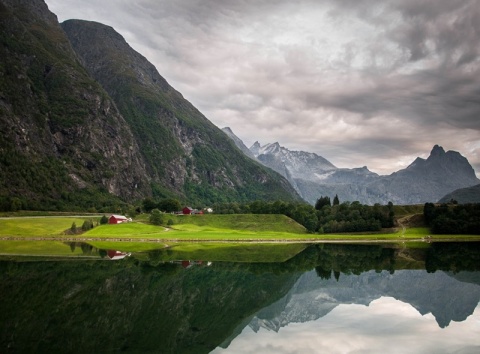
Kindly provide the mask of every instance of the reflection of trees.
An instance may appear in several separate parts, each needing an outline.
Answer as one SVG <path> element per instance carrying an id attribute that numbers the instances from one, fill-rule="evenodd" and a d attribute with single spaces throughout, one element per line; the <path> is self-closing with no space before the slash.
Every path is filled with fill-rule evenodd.
<path id="1" fill-rule="evenodd" d="M 315 270 L 318 276 L 324 279 L 330 279 L 333 272 L 337 281 L 341 273 L 348 274 L 354 274 L 358 275 L 362 273 L 373 269 L 379 271 L 384 270 L 388 270 L 392 273 L 394 272 L 395 258 L 395 250 L 391 248 L 386 248 L 381 246 L 371 245 L 344 245 L 326 244 L 321 247 L 317 247 L 318 256 Z"/>
<path id="2" fill-rule="evenodd" d="M 426 255 L 425 267 L 428 272 L 432 273 L 438 270 L 447 271 L 451 271 L 455 273 L 462 271 L 480 271 L 480 242 L 466 242 L 462 243 L 435 243 L 427 250 Z"/>

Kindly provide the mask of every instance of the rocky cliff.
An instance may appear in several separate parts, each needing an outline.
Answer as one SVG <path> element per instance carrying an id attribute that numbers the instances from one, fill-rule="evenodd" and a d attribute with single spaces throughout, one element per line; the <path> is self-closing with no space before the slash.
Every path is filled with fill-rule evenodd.
<path id="1" fill-rule="evenodd" d="M 139 145 L 148 172 L 153 182 L 155 192 L 161 197 L 173 195 L 182 195 L 191 201 L 211 203 L 218 201 L 262 199 L 267 198 L 292 199 L 296 198 L 295 193 L 286 181 L 276 174 L 247 158 L 236 149 L 230 140 L 179 93 L 170 86 L 151 63 L 131 48 L 119 34 L 110 27 L 98 23 L 78 20 L 70 20 L 61 24 L 83 65 L 111 96 L 128 123 Z"/>
<path id="2" fill-rule="evenodd" d="M 77 192 L 82 190 L 120 196 L 126 200 L 136 199 L 149 192 L 149 182 L 137 144 L 131 131 L 112 100 L 96 81 L 92 79 L 80 64 L 56 18 L 42 1 L 19 1 L 1 0 L 0 5 L 0 55 L 2 62 L 0 69 L 0 125 L 1 129 L 0 152 L 0 175 L 1 195 L 15 196 L 27 201 L 34 207 L 53 203 L 60 207 L 63 199 L 78 198 Z"/>
<path id="3" fill-rule="evenodd" d="M 122 201 L 131 202 L 148 196 L 173 197 L 193 203 L 210 203 L 223 200 L 290 199 L 298 198 L 292 187 L 278 174 L 247 158 L 236 149 L 229 139 L 166 82 L 146 59 L 131 49 L 121 36 L 108 26 L 80 21 L 70 21 L 61 26 L 42 0 L 25 1 L 0 0 L 0 125 L 0 209 L 7 210 L 14 208 L 62 209 L 76 207 L 116 205 Z"/>

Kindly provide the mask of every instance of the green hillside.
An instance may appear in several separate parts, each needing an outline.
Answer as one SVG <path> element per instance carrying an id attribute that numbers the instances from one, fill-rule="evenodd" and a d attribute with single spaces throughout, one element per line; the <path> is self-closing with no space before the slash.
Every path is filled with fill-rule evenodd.
<path id="1" fill-rule="evenodd" d="M 0 211 L 31 210 L 64 210 L 119 211 L 146 197 L 172 197 L 197 205 L 226 201 L 273 200 L 299 200 L 298 196 L 286 180 L 276 173 L 245 157 L 222 131 L 215 126 L 166 82 L 148 61 L 128 45 L 118 33 L 105 25 L 80 22 L 66 22 L 65 30 L 94 30 L 83 37 L 77 31 L 71 42 L 53 14 L 42 0 L 21 1 L 1 0 L 0 8 Z"/>
<path id="2" fill-rule="evenodd" d="M 212 214 L 210 215 L 206 215 L 176 216 L 174 223 L 174 227 L 179 229 L 183 225 L 194 225 L 206 229 L 224 229 L 250 231 L 268 231 L 272 232 L 299 233 L 305 233 L 306 231 L 304 227 L 293 220 L 284 215 L 247 214 L 218 215 Z"/>
<path id="3" fill-rule="evenodd" d="M 167 82 L 145 58 L 131 48 L 119 34 L 112 28 L 99 23 L 76 20 L 69 20 L 61 24 L 67 34 L 76 52 L 89 72 L 105 89 L 113 99 L 128 123 L 138 143 L 149 174 L 152 179 L 152 189 L 154 197 L 162 198 L 175 196 L 192 204 L 237 201 L 246 201 L 258 199 L 275 200 L 293 200 L 299 198 L 288 182 L 278 174 L 247 158 L 221 130 L 214 125 L 210 121 Z"/>

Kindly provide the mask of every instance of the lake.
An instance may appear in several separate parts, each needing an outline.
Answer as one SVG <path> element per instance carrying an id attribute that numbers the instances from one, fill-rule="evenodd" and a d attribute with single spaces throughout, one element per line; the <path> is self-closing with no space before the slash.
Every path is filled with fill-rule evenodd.
<path id="1" fill-rule="evenodd" d="M 0 315 L 1 320 L 0 353 L 332 353 L 480 353 L 480 242 L 391 245 L 316 244 L 310 245 L 237 245 L 153 249 L 141 251 L 97 248 L 86 243 L 59 243 L 30 246 L 36 251 L 19 255 L 19 246 L 0 242 Z M 42 247 L 49 250 L 44 254 L 38 250 Z"/>

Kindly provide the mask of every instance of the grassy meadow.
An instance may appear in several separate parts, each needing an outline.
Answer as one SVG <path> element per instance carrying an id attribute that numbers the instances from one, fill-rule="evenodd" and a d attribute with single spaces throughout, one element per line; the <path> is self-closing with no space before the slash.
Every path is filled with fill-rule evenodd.
<path id="1" fill-rule="evenodd" d="M 84 221 L 92 219 L 92 217 L 58 217 L 60 216 L 50 217 L 44 216 L 42 217 L 18 217 L 0 218 L 0 237 L 17 236 L 35 237 L 62 236 L 67 229 L 68 231 L 74 222 L 79 229 L 81 227 Z"/>
<path id="2" fill-rule="evenodd" d="M 130 242 L 155 241 L 159 243 L 170 244 L 177 242 L 200 242 L 204 241 L 215 242 L 249 242 L 253 241 L 272 242 L 289 241 L 293 242 L 330 241 L 397 241 L 431 239 L 439 240 L 451 238 L 460 239 L 479 239 L 479 236 L 457 235 L 436 235 L 430 238 L 428 229 L 424 227 L 403 227 L 383 233 L 339 234 L 316 234 L 308 233 L 305 228 L 291 219 L 283 215 L 234 214 L 229 215 L 208 214 L 183 216 L 173 215 L 165 215 L 165 222 L 170 221 L 170 226 L 156 226 L 147 223 L 148 217 L 144 215 L 139 217 L 134 222 L 115 225 L 99 225 L 88 231 L 77 235 L 70 235 L 66 234 L 74 221 L 79 229 L 85 220 L 92 220 L 91 216 L 82 217 L 78 216 L 64 217 L 55 216 L 49 217 L 26 217 L 0 218 L 0 239 L 7 240 L 36 239 L 48 239 L 89 241 L 113 241 Z M 93 218 L 95 224 L 99 217 Z"/>

